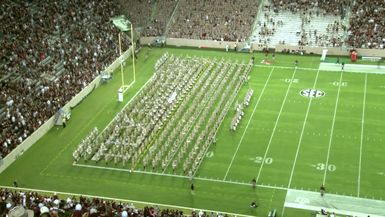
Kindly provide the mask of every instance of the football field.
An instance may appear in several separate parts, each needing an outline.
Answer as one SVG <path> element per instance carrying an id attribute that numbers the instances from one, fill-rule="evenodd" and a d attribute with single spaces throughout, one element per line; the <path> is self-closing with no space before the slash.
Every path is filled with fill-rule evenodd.
<path id="1" fill-rule="evenodd" d="M 72 110 L 72 116 L 66 128 L 56 126 L 20 157 L 5 171 L 0 175 L 0 185 L 10 187 L 13 180 L 17 179 L 22 188 L 100 196 L 139 202 L 156 203 L 185 209 L 192 208 L 255 216 L 266 216 L 270 210 L 276 209 L 278 216 L 308 216 L 316 210 L 323 208 L 333 211 L 360 216 L 385 216 L 385 146 L 385 74 L 385 69 L 352 64 L 346 65 L 344 72 L 338 64 L 320 64 L 319 56 L 302 56 L 277 54 L 275 60 L 267 57 L 273 64 L 263 64 L 264 54 L 232 53 L 208 50 L 173 48 L 145 48 L 138 57 L 136 81 L 126 94 L 123 103 L 117 103 L 117 90 L 120 84 L 120 75 L 117 70 L 112 81 L 97 88 L 82 103 Z M 217 133 L 216 142 L 210 146 L 192 181 L 189 176 L 179 171 L 166 170 L 137 167 L 134 171 L 118 165 L 90 162 L 73 163 L 72 153 L 83 138 L 95 127 L 103 130 L 113 118 L 141 89 L 154 73 L 154 63 L 166 52 L 178 56 L 186 55 L 248 62 L 252 54 L 255 58 L 255 64 L 250 72 L 248 81 L 242 86 L 235 101 L 242 102 L 248 90 L 254 90 L 250 103 L 244 110 L 244 115 L 235 131 L 230 130 L 232 120 L 236 113 L 235 105 L 231 106 Z M 131 62 L 127 62 L 125 72 L 126 81 L 132 80 Z M 320 196 L 319 189 L 322 184 L 326 187 L 325 197 Z M 195 195 L 190 192 L 191 182 L 195 184 Z M 258 208 L 250 208 L 251 201 L 256 201 Z M 256 190 L 251 187 L 252 179 L 256 179 Z M 294 67 L 293 60 L 299 60 L 299 68 Z"/>

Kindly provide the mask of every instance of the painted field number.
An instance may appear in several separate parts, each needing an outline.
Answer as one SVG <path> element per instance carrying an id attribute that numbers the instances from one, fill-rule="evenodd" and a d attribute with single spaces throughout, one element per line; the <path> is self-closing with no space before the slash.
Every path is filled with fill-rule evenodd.
<path id="1" fill-rule="evenodd" d="M 283 80 L 285 81 L 283 82 L 288 83 L 299 83 L 299 79 L 295 79 L 287 78 Z"/>
<path id="2" fill-rule="evenodd" d="M 323 163 L 319 163 L 316 165 L 316 169 L 319 170 L 324 170 L 326 169 L 326 165 Z M 336 170 L 336 166 L 333 164 L 329 164 L 327 167 L 327 169 L 328 171 L 333 172 Z"/>
<path id="3" fill-rule="evenodd" d="M 335 81 L 331 84 L 333 84 L 333 86 L 340 86 L 344 87 L 348 86 L 348 82 L 343 82 Z"/>
<path id="4" fill-rule="evenodd" d="M 257 156 L 254 160 L 255 163 L 261 164 L 263 161 L 263 157 L 259 156 Z M 264 162 L 266 164 L 272 164 L 273 162 L 273 158 L 269 157 L 265 159 Z"/>

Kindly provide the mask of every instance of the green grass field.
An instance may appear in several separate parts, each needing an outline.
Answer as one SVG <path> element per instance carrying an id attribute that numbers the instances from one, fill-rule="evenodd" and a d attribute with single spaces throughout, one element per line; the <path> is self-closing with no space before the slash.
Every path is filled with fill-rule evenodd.
<path id="1" fill-rule="evenodd" d="M 190 180 L 182 174 L 176 174 L 146 171 L 129 172 L 123 169 L 111 169 L 102 164 L 97 168 L 72 166 L 72 153 L 83 138 L 95 127 L 103 129 L 146 82 L 152 76 L 154 63 L 165 52 L 176 55 L 185 55 L 223 58 L 248 62 L 252 54 L 244 53 L 226 53 L 221 51 L 175 48 L 145 48 L 140 54 L 138 60 L 136 82 L 125 95 L 123 103 L 117 103 L 117 91 L 121 82 L 119 70 L 115 73 L 113 80 L 97 89 L 72 111 L 72 116 L 66 128 L 55 127 L 26 152 L 5 171 L 0 176 L 0 185 L 11 186 L 13 180 L 18 180 L 20 187 L 25 188 L 92 195 L 200 209 L 211 210 L 255 216 L 266 216 L 271 209 L 277 209 L 278 216 L 298 217 L 311 215 L 311 211 L 284 207 L 285 199 L 288 191 L 294 189 L 317 193 L 321 183 L 325 184 L 328 194 L 344 195 L 348 198 L 367 198 L 375 200 L 385 200 L 384 136 L 385 118 L 385 76 L 380 74 L 352 73 L 348 72 L 320 70 L 319 56 L 299 56 L 278 54 L 272 66 L 259 63 L 264 59 L 263 53 L 254 54 L 256 63 L 250 74 L 250 80 L 242 88 L 236 99 L 241 102 L 249 88 L 254 89 L 254 95 L 237 130 L 233 133 L 229 131 L 230 123 L 235 113 L 234 105 L 231 107 L 219 130 L 216 144 L 211 146 L 194 179 L 196 190 L 195 196 L 190 193 Z M 307 89 L 316 89 L 324 92 L 325 96 L 317 98 L 309 98 L 301 96 L 300 92 Z M 128 83 L 132 80 L 131 64 L 127 63 L 124 74 Z M 259 207 L 255 209 L 248 207 L 252 200 L 256 200 Z M 253 190 L 250 183 L 253 178 L 257 178 L 257 188 Z M 293 63 L 295 59 L 299 59 L 299 69 L 294 69 Z"/>

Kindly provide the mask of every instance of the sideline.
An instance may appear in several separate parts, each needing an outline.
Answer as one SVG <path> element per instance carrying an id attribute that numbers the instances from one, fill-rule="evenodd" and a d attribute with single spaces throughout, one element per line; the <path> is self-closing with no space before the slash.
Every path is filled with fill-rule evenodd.
<path id="1" fill-rule="evenodd" d="M 145 171 L 137 170 L 132 170 L 128 169 L 118 168 L 99 166 L 89 165 L 83 164 L 73 163 L 73 166 L 90 168 L 106 170 L 119 171 L 131 173 L 135 173 L 153 175 L 168 177 L 171 177 L 185 179 L 191 179 L 191 177 L 189 176 L 180 175 L 163 173 Z M 229 181 L 218 179 L 202 177 L 197 176 L 199 177 L 193 177 L 193 179 L 198 180 L 213 182 L 222 183 L 233 184 L 237 185 L 250 186 L 251 188 L 251 183 L 235 181 Z M 272 189 L 280 190 L 284 190 L 284 191 L 288 190 L 287 188 L 274 185 L 266 184 L 258 184 L 257 187 Z"/>

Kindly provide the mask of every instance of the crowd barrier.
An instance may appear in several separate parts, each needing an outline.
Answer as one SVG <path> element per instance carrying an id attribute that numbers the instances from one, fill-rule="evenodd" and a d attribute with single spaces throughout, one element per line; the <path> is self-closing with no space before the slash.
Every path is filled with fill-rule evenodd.
<path id="1" fill-rule="evenodd" d="M 49 131 L 55 124 L 55 118 L 57 114 L 55 114 L 50 118 L 34 132 L 28 137 L 20 144 L 10 153 L 2 159 L 0 161 L 0 173 L 2 172 L 27 150 L 37 141 Z M 76 95 L 64 106 L 64 110 L 69 110 L 74 107 L 93 91 L 96 88 L 100 85 L 101 75 L 99 75 L 91 82 L 81 91 Z M 131 56 L 131 47 L 126 51 L 110 65 L 104 70 L 109 73 L 113 73 L 120 64 L 120 60 L 125 60 Z"/>

